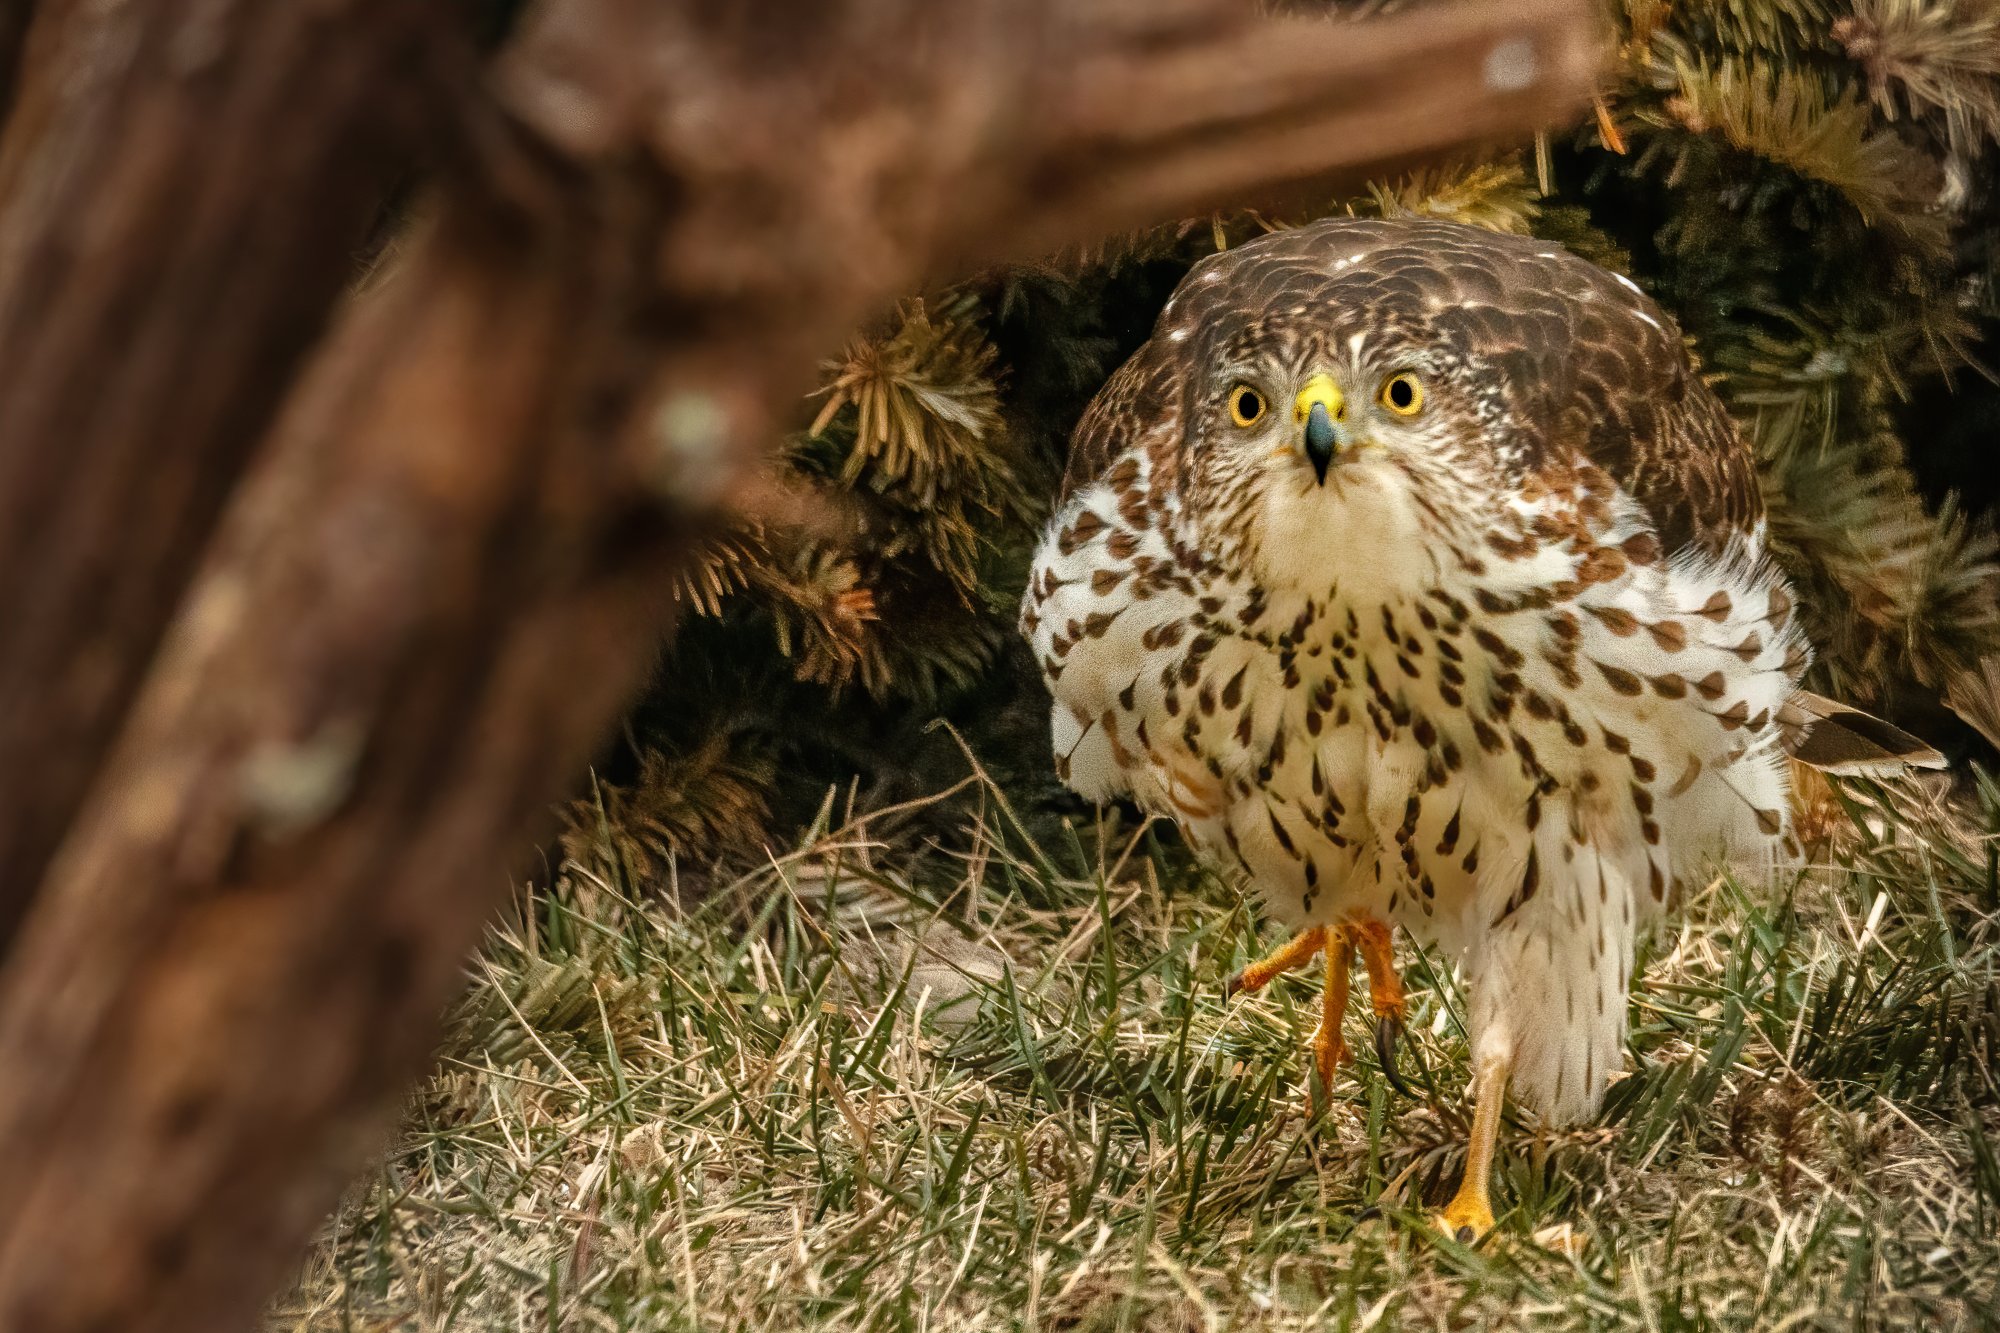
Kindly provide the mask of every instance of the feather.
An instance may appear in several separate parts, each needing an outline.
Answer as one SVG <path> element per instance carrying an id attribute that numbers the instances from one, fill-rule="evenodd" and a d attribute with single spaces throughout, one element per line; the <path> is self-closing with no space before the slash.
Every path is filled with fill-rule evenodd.
<path id="1" fill-rule="evenodd" d="M 1938 769 L 1946 766 L 1944 755 L 1912 735 L 1871 714 L 1806 691 L 1795 691 L 1777 720 L 1791 757 L 1819 771 L 1845 776 L 1887 777 L 1912 768 Z"/>

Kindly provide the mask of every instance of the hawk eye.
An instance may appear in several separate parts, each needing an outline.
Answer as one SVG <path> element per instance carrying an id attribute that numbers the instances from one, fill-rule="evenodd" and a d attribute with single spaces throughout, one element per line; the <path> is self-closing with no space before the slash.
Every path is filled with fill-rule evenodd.
<path id="1" fill-rule="evenodd" d="M 1423 393 L 1420 381 L 1414 373 L 1406 371 L 1397 373 L 1384 381 L 1380 391 L 1380 402 L 1398 415 L 1413 416 L 1422 409 Z"/>
<path id="2" fill-rule="evenodd" d="M 1231 418 L 1237 427 L 1250 427 L 1261 419 L 1267 409 L 1263 397 L 1254 389 L 1246 385 L 1237 385 L 1230 393 L 1229 402 Z"/>

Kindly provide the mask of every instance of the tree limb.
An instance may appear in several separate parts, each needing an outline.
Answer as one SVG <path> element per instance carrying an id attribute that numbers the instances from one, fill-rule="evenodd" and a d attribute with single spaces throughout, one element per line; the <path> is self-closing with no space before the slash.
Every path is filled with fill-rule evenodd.
<path id="1" fill-rule="evenodd" d="M 2 949 L 112 737 L 225 498 L 352 269 L 351 254 L 426 111 L 419 91 L 451 42 L 470 43 L 437 0 L 326 0 L 321 4 L 44 2 L 33 33 L 34 50 L 0 146 L 0 626 L 0 863 L 0 945 Z M 0 52 L 27 12 L 20 0 L 0 0 Z"/>
<path id="2" fill-rule="evenodd" d="M 13 104 L 28 34 L 35 12 L 35 0 L 0 0 L 0 123 L 4 121 Z"/>

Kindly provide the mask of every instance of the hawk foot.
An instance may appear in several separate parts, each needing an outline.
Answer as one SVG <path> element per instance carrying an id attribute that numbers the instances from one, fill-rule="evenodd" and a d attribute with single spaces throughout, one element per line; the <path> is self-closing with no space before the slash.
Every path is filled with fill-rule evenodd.
<path id="1" fill-rule="evenodd" d="M 1456 1195 L 1433 1220 L 1438 1230 L 1462 1244 L 1475 1244 L 1493 1229 L 1494 1219 L 1490 1201 L 1489 1186 L 1507 1076 L 1507 1062 L 1503 1059 L 1488 1059 L 1476 1071 L 1473 1089 L 1474 1112 L 1463 1179 Z"/>
<path id="2" fill-rule="evenodd" d="M 1433 1217 L 1433 1224 L 1438 1231 L 1464 1245 L 1476 1244 L 1492 1231 L 1495 1221 L 1486 1190 L 1461 1187 L 1460 1191 L 1448 1205 Z"/>
<path id="3" fill-rule="evenodd" d="M 1407 1001 L 1395 963 L 1389 924 L 1371 917 L 1357 919 L 1348 929 L 1361 952 L 1369 977 L 1371 1008 L 1378 1018 L 1393 1018 L 1399 1030 L 1407 1012 Z"/>
<path id="4" fill-rule="evenodd" d="M 1303 965 L 1318 954 L 1324 953 L 1324 977 L 1320 1021 L 1312 1040 L 1313 1063 L 1321 1090 L 1330 1094 L 1336 1070 L 1354 1058 L 1340 1031 L 1349 995 L 1350 935 L 1344 927 L 1313 927 L 1302 930 L 1283 946 L 1237 973 L 1226 985 L 1227 996 L 1260 990 L 1280 975 Z"/>

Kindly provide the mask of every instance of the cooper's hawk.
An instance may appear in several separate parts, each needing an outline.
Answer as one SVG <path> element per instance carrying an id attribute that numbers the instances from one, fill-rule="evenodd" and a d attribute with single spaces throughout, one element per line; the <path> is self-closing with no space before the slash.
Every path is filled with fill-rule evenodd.
<path id="1" fill-rule="evenodd" d="M 1630 282 L 1545 243 L 1443 222 L 1340 219 L 1270 235 L 1197 264 L 1164 309 L 1151 338 L 1109 382 L 1078 426 L 1063 501 L 1036 561 L 1022 619 L 1053 692 L 1056 760 L 1065 779 L 1087 797 L 1132 796 L 1180 825 L 1194 845 L 1244 871 L 1298 936 L 1232 983 L 1240 989 L 1324 953 L 1328 987 L 1315 1050 L 1322 1078 L 1346 1055 L 1340 1031 L 1351 945 L 1364 949 L 1383 1035 L 1402 1018 L 1386 923 L 1400 924 L 1458 960 L 1468 987 L 1476 1111 L 1465 1180 L 1440 1220 L 1463 1240 L 1492 1227 L 1487 1179 L 1506 1086 L 1550 1123 L 1590 1116 L 1622 1055 L 1635 931 L 1715 863 L 1768 874 L 1789 844 L 1787 740 L 1839 708 L 1796 692 L 1810 658 L 1784 577 L 1767 561 L 1762 506 L 1750 455 L 1665 314 Z M 1837 718 L 1810 733 L 1808 758 L 1849 770 L 1939 758 L 1884 723 L 1844 727 Z"/>

